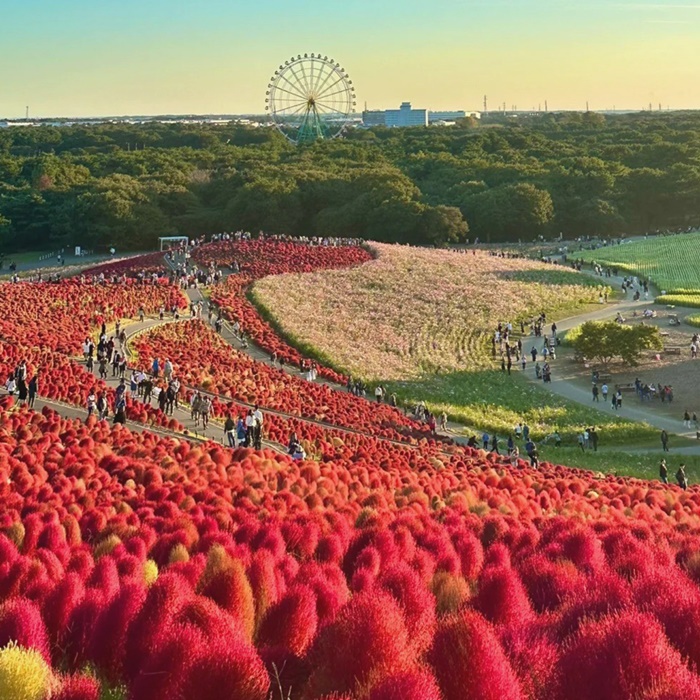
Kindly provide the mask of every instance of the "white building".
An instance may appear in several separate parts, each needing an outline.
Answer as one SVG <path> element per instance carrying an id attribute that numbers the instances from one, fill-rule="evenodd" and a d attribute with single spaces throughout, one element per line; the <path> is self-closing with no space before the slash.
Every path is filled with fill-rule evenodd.
<path id="1" fill-rule="evenodd" d="M 385 110 L 385 122 L 387 127 L 401 127 L 428 126 L 428 111 L 425 109 L 412 109 L 411 102 L 403 102 L 398 110 Z"/>

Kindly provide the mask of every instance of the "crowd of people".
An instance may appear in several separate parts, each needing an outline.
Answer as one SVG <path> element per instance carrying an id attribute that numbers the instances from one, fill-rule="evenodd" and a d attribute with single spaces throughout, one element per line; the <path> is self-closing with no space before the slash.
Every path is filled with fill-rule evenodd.
<path id="1" fill-rule="evenodd" d="M 35 401 L 38 394 L 39 380 L 39 373 L 37 370 L 32 377 L 28 379 L 28 368 L 26 360 L 21 360 L 14 370 L 8 377 L 5 383 L 5 388 L 8 394 L 13 397 L 17 397 L 19 405 L 27 404 L 30 408 L 34 407 Z"/>
<path id="2" fill-rule="evenodd" d="M 529 426 L 525 423 L 520 422 L 514 426 L 513 432 L 508 437 L 506 443 L 506 450 L 512 467 L 516 467 L 521 455 L 519 443 L 522 443 L 523 449 L 533 468 L 539 468 L 539 450 L 531 435 Z M 486 430 L 479 439 L 475 434 L 468 439 L 467 446 L 475 449 L 480 447 L 484 450 L 496 454 L 501 455 L 501 443 L 497 434 L 490 435 Z M 557 433 L 556 446 L 560 445 L 561 441 Z"/>
<path id="3" fill-rule="evenodd" d="M 523 372 L 527 369 L 528 359 L 523 347 L 523 339 L 528 333 L 536 338 L 542 338 L 542 346 L 539 351 L 536 344 L 532 345 L 529 352 L 534 368 L 536 378 L 546 383 L 551 383 L 551 361 L 556 360 L 557 349 L 561 341 L 557 334 L 557 323 L 552 323 L 550 327 L 551 334 L 544 331 L 547 321 L 545 311 L 538 316 L 527 322 L 523 320 L 519 321 L 520 331 L 520 337 L 513 341 L 513 324 L 509 322 L 499 322 L 491 337 L 491 353 L 493 358 L 500 358 L 500 368 L 502 372 L 510 375 L 514 365 L 520 365 Z M 538 361 L 541 354 L 542 364 Z"/>
<path id="4" fill-rule="evenodd" d="M 413 409 L 410 414 L 414 420 L 428 426 L 432 434 L 436 436 L 438 429 L 438 421 L 436 415 L 427 408 L 426 402 L 422 400 L 414 405 Z M 448 430 L 448 418 L 447 413 L 443 411 L 439 417 L 439 422 L 440 430 L 445 434 Z M 392 394 L 390 400 L 390 405 L 396 405 L 396 397 Z M 381 397 L 377 397 L 378 402 L 381 402 Z M 377 387 L 383 390 L 383 387 Z"/>
<path id="5" fill-rule="evenodd" d="M 96 346 L 91 338 L 86 338 L 83 349 L 87 369 L 92 372 L 96 362 L 100 378 L 108 379 L 108 367 L 112 366 L 112 377 L 120 379 L 115 391 L 113 423 L 124 423 L 126 419 L 126 401 L 128 392 L 134 400 L 150 405 L 154 402 L 165 415 L 172 415 L 180 406 L 180 398 L 183 387 L 169 358 L 152 358 L 148 373 L 138 368 L 131 368 L 127 383 L 128 362 L 125 351 L 126 337 L 124 329 L 117 323 L 114 335 L 108 336 L 106 326 L 102 326 L 99 340 Z M 239 414 L 235 420 L 230 413 L 224 423 L 224 434 L 229 446 L 233 448 L 241 446 L 261 449 L 263 433 L 263 414 L 258 406 L 248 409 L 246 416 Z M 190 416 L 196 428 L 207 430 L 213 407 L 212 396 L 196 389 L 190 396 L 189 405 Z M 88 395 L 86 407 L 88 416 L 95 415 L 102 421 L 108 418 L 110 410 L 105 394 L 93 388 Z M 202 302 L 191 305 L 192 318 L 200 318 Z M 23 374 L 19 369 L 19 378 Z"/>
<path id="6" fill-rule="evenodd" d="M 584 452 L 588 449 L 593 449 L 594 453 L 598 451 L 598 446 L 599 434 L 596 427 L 586 427 L 577 437 L 577 443 L 579 448 Z"/>

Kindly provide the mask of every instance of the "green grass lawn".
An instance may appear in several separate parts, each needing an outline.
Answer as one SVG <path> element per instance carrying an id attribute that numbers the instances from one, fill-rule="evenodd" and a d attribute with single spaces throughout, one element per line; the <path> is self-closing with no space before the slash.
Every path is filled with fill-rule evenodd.
<path id="1" fill-rule="evenodd" d="M 30 264 L 34 263 L 39 264 L 41 258 L 46 255 L 56 251 L 30 251 L 28 252 L 24 252 L 8 254 L 5 254 L 3 264 L 3 269 L 6 270 L 13 261 L 18 265 Z"/>
<path id="2" fill-rule="evenodd" d="M 596 426 L 601 437 L 607 444 L 624 445 L 636 445 L 658 439 L 658 430 L 648 425 L 619 418 L 555 395 L 538 385 L 531 383 L 515 368 L 510 376 L 498 370 L 490 370 L 434 375 L 420 381 L 392 382 L 385 385 L 389 394 L 394 391 L 401 402 L 409 406 L 423 399 L 431 411 L 439 414 L 445 411 L 450 419 L 474 428 L 507 437 L 519 421 L 527 422 L 535 439 L 540 440 L 555 430 L 559 431 L 564 443 L 576 444 L 576 436 L 587 427 Z"/>
<path id="3" fill-rule="evenodd" d="M 666 459 L 671 481 L 680 463 L 685 463 L 690 484 L 700 483 L 700 456 L 675 454 L 673 448 L 667 454 L 661 451 L 647 452 L 635 452 L 601 447 L 596 453 L 589 449 L 583 452 L 577 447 L 558 447 L 540 446 L 539 451 L 541 460 L 553 463 L 582 468 L 620 476 L 630 476 L 645 479 L 658 479 L 660 459 Z"/>
<path id="4" fill-rule="evenodd" d="M 586 261 L 617 266 L 620 271 L 637 275 L 647 278 L 661 290 L 676 295 L 691 294 L 700 295 L 700 233 L 691 233 L 668 236 L 658 236 L 626 244 L 610 246 L 591 251 L 585 251 L 574 254 Z M 682 303 L 678 299 L 671 303 Z"/>

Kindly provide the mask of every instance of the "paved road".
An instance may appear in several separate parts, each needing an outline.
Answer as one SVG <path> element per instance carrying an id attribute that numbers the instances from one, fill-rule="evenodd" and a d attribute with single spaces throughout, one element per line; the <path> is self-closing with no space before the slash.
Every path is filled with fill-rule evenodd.
<path id="1" fill-rule="evenodd" d="M 612 411 L 611 402 L 593 402 L 591 389 L 582 387 L 566 378 L 559 375 L 558 369 L 562 369 L 561 359 L 550 363 L 552 367 L 552 381 L 544 387 L 558 395 L 609 415 L 613 414 L 634 421 L 645 422 L 661 431 L 695 439 L 696 435 L 695 431 L 684 428 L 682 419 L 676 419 L 661 415 L 652 409 L 640 404 L 635 393 L 623 393 L 623 407 L 618 411 Z M 624 317 L 630 317 L 635 310 L 639 313 L 652 306 L 655 290 L 650 288 L 649 300 L 642 299 L 636 302 L 632 300 L 632 293 L 628 291 L 628 298 L 620 301 L 602 305 L 600 309 L 588 313 L 557 321 L 557 331 L 559 335 L 586 321 L 613 320 L 618 312 Z M 527 337 L 523 342 L 524 351 L 528 360 L 526 375 L 531 382 L 542 384 L 541 380 L 537 380 L 530 353 L 534 345 L 540 353 L 543 346 L 543 338 Z M 612 278 L 598 278 L 602 283 L 615 284 L 619 290 L 623 278 Z M 700 445 L 696 447 L 683 448 L 687 454 L 700 454 Z M 613 392 L 614 379 L 609 388 Z M 551 319 L 546 326 L 548 331 L 551 324 Z M 656 447 L 645 451 L 657 451 Z M 539 362 L 544 363 L 540 354 Z"/>

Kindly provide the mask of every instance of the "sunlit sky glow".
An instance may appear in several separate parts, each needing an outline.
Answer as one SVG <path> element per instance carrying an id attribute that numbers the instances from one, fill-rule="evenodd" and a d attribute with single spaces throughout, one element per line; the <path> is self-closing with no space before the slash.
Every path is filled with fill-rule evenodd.
<path id="1" fill-rule="evenodd" d="M 0 84 L 0 117 L 22 117 L 27 104 L 32 116 L 87 116 L 141 114 L 262 113 L 267 81 L 279 63 L 298 53 L 321 52 L 338 60 L 354 79 L 359 107 L 366 101 L 372 109 L 394 107 L 404 100 L 429 109 L 481 109 L 485 93 L 491 110 L 504 103 L 526 110 L 547 103 L 551 109 L 585 109 L 587 99 L 591 109 L 667 107 L 700 108 L 700 1 L 646 2 L 563 0 L 346 0 L 320 3 L 307 0 L 123 0 L 119 2 L 88 0 L 4 0 L 0 17 L 0 57 L 3 68 Z"/>

